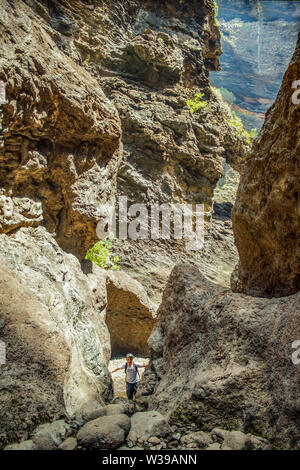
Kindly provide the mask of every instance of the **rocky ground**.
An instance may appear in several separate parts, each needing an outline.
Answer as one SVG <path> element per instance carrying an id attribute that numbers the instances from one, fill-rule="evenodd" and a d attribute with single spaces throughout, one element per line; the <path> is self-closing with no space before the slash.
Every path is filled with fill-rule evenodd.
<path id="1" fill-rule="evenodd" d="M 267 440 L 237 431 L 230 432 L 216 427 L 209 433 L 197 430 L 197 425 L 183 426 L 170 426 L 162 415 L 156 411 L 145 412 L 136 410 L 136 403 L 118 399 L 117 403 L 102 407 L 92 404 L 87 405 L 81 416 L 77 421 L 67 422 L 62 420 L 42 425 L 36 428 L 29 439 L 19 444 L 12 444 L 6 447 L 5 450 L 99 450 L 107 449 L 128 450 L 173 450 L 177 449 L 210 450 L 244 450 L 269 449 L 270 445 Z"/>

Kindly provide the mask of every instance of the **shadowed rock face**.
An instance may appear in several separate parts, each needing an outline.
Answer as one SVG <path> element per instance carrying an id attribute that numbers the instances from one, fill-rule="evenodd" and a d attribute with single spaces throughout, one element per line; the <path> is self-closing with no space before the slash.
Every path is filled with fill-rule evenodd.
<path id="1" fill-rule="evenodd" d="M 300 337 L 299 310 L 299 294 L 282 299 L 267 299 L 247 297 L 216 285 L 205 279 L 198 269 L 188 265 L 178 265 L 173 270 L 163 296 L 163 300 L 158 312 L 158 322 L 150 337 L 151 360 L 139 388 L 139 401 L 171 418 L 171 422 L 194 422 L 199 429 L 210 430 L 214 427 L 225 427 L 230 430 L 237 429 L 270 439 L 274 447 L 299 448 L 300 437 L 299 418 L 299 367 L 292 362 L 292 343 Z"/>
<path id="2" fill-rule="evenodd" d="M 292 103 L 292 96 L 295 91 L 292 87 L 293 82 L 300 79 L 300 38 L 294 55 L 284 76 L 282 85 L 274 105 L 269 109 L 264 126 L 244 167 L 241 178 L 236 201 L 232 214 L 234 236 L 240 259 L 239 265 L 232 278 L 232 289 L 257 296 L 277 297 L 289 295 L 298 292 L 300 288 L 300 186 L 300 105 Z"/>
<path id="3" fill-rule="evenodd" d="M 70 363 L 70 351 L 65 340 L 60 334 L 55 324 L 49 316 L 46 307 L 41 304 L 30 289 L 26 286 L 6 262 L 1 257 L 0 290 L 1 299 L 0 312 L 1 317 L 0 335 L 6 346 L 6 365 L 1 365 L 0 386 L 0 449 L 3 443 L 18 440 L 42 421 L 47 421 L 65 415 L 65 407 L 63 393 L 65 373 Z"/>

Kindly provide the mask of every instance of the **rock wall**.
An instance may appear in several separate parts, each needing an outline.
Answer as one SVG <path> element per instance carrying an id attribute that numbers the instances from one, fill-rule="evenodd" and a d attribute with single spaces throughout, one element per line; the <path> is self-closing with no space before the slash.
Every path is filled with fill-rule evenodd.
<path id="1" fill-rule="evenodd" d="M 82 257 L 95 240 L 95 223 L 99 201 L 113 203 L 118 181 L 118 194 L 125 194 L 133 202 L 170 201 L 205 202 L 208 211 L 212 206 L 213 190 L 222 173 L 221 160 L 223 155 L 239 166 L 248 146 L 237 137 L 220 117 L 220 107 L 209 86 L 208 71 L 217 69 L 220 50 L 220 35 L 214 19 L 213 3 L 207 0 L 188 2 L 159 2 L 159 7 L 151 2 L 97 2 L 92 5 L 66 1 L 28 4 L 20 0 L 11 4 L 2 0 L 2 8 L 5 12 L 1 21 L 3 39 L 1 53 L 0 78 L 6 87 L 6 101 L 2 110 L 3 155 L 1 159 L 2 203 L 5 214 L 2 229 L 6 234 L 23 226 L 45 225 L 64 250 Z M 209 103 L 208 110 L 202 115 L 191 115 L 185 100 L 202 88 Z M 15 26 L 15 17 L 20 18 Z"/>
<path id="2" fill-rule="evenodd" d="M 178 265 L 173 270 L 163 296 L 163 300 L 158 312 L 158 321 L 150 337 L 151 361 L 145 373 L 139 392 L 139 401 L 150 409 L 158 410 L 170 419 L 170 423 L 194 423 L 198 430 L 210 431 L 215 427 L 223 427 L 229 430 L 239 430 L 269 439 L 274 448 L 299 448 L 300 437 L 299 416 L 299 366 L 292 362 L 292 343 L 300 337 L 299 310 L 299 294 L 279 299 L 254 298 L 232 292 L 208 281 L 196 268 L 189 265 Z"/>
<path id="3" fill-rule="evenodd" d="M 111 356 L 111 347 L 115 347 L 111 316 L 124 314 L 124 323 L 118 318 L 118 332 L 126 337 L 126 317 L 134 312 L 128 308 L 126 314 L 117 309 L 117 299 L 123 299 L 124 307 L 135 306 L 133 319 L 135 336 L 127 336 L 127 344 L 129 349 L 146 351 L 148 337 L 154 322 L 154 309 L 142 286 L 122 272 L 112 274 L 94 266 L 88 275 L 81 271 L 79 260 L 73 255 L 64 253 L 44 227 L 32 228 L 28 227 L 21 229 L 9 237 L 0 235 L 1 270 L 0 287 L 0 330 L 1 340 L 5 342 L 7 351 L 6 364 L 1 366 L 0 387 L 0 445 L 26 437 L 37 424 L 64 416 L 76 416 L 87 402 L 97 402 L 103 405 L 113 398 L 111 378 L 106 368 Z"/>
<path id="4" fill-rule="evenodd" d="M 66 414 L 73 415 L 91 398 L 103 404 L 112 397 L 111 380 L 106 368 L 110 355 L 110 337 L 105 321 L 106 296 L 105 279 L 99 270 L 97 275 L 91 274 L 87 276 L 81 272 L 79 262 L 74 256 L 63 252 L 48 232 L 42 227 L 35 228 L 27 227 L 19 230 L 9 237 L 2 234 L 0 238 L 1 268 L 1 339 L 5 342 L 7 351 L 6 364 L 1 366 L 0 387 L 1 418 L 0 423 L 0 444 L 16 440 L 27 435 L 37 424 Z"/>
<path id="5" fill-rule="evenodd" d="M 51 25 L 51 20 L 45 6 L 33 1 L 32 8 L 23 1 L 9 2 L 1 0 L 3 14 L 1 20 L 1 49 L 0 78 L 6 87 L 6 102 L 2 107 L 2 141 L 0 174 L 1 182 L 1 232 L 9 234 L 20 227 L 44 225 L 54 235 L 63 249 L 82 257 L 95 240 L 96 212 L 99 200 L 108 201 L 112 199 L 120 153 L 120 141 L 121 129 L 119 117 L 115 108 L 105 95 L 96 80 L 85 70 L 60 50 L 56 43 L 58 34 Z"/>
<path id="6" fill-rule="evenodd" d="M 211 212 L 214 188 L 221 175 L 223 157 L 239 170 L 249 145 L 244 140 L 236 136 L 224 118 L 221 105 L 209 86 L 208 72 L 219 68 L 220 38 L 214 15 L 213 2 L 209 0 L 146 2 L 138 0 L 81 2 L 77 1 L 16 1 L 0 0 L 1 13 L 0 24 L 0 65 L 1 97 L 5 87 L 5 102 L 1 104 L 0 189 L 0 255 L 7 265 L 8 279 L 3 272 L 1 318 L 1 337 L 7 344 L 7 362 L 1 374 L 1 445 L 25 436 L 41 421 L 58 418 L 65 413 L 75 414 L 88 398 L 103 403 L 111 398 L 111 384 L 106 365 L 110 355 L 110 338 L 105 319 L 107 292 L 129 300 L 137 294 L 136 287 L 111 285 L 101 271 L 84 274 L 79 262 L 95 241 L 99 204 L 114 203 L 117 195 L 125 195 L 133 202 L 204 202 L 207 215 Z M 192 114 L 185 102 L 201 89 L 208 104 L 204 113 Z M 141 299 L 134 299 L 134 308 L 143 305 L 142 315 L 147 316 L 147 327 L 143 342 L 153 320 L 149 300 L 144 292 Z M 163 250 L 169 271 L 172 263 L 169 254 L 176 252 L 176 244 Z M 13 278 L 26 302 L 22 305 L 13 286 Z M 32 391 L 32 382 L 37 390 L 29 396 L 28 390 Z M 118 306 L 110 302 L 112 314 Z M 131 264 L 131 257 L 126 255 L 125 262 Z"/>
<path id="7" fill-rule="evenodd" d="M 143 285 L 148 295 L 157 308 L 161 301 L 162 295 L 173 267 L 178 263 L 187 262 L 199 268 L 206 277 L 220 285 L 229 287 L 231 274 L 238 261 L 237 251 L 234 242 L 230 216 L 232 205 L 221 203 L 214 207 L 213 217 L 205 233 L 204 249 L 197 251 L 186 251 L 184 243 L 170 241 L 140 240 L 134 241 L 128 240 L 115 242 L 116 251 L 120 256 L 120 265 L 124 271 Z"/>
<path id="8" fill-rule="evenodd" d="M 277 297 L 288 295 L 298 292 L 300 288 L 299 237 L 300 191 L 299 154 L 300 130 L 299 121 L 300 105 L 292 102 L 293 94 L 298 93 L 291 86 L 300 78 L 300 38 L 297 47 L 284 77 L 280 91 L 274 104 L 269 110 L 259 138 L 256 142 L 243 170 L 232 216 L 235 241 L 239 253 L 240 263 L 232 278 L 232 286 L 234 290 L 256 296 Z"/>
<path id="9" fill-rule="evenodd" d="M 158 410 L 168 417 L 171 423 L 196 423 L 198 430 L 210 431 L 216 426 L 252 433 L 268 439 L 274 448 L 299 449 L 300 436 L 299 415 L 299 365 L 292 360 L 293 343 L 300 338 L 299 307 L 299 179 L 299 105 L 293 101 L 300 94 L 291 86 L 299 77 L 300 37 L 295 52 L 285 75 L 277 99 L 268 112 L 261 133 L 243 167 L 237 198 L 233 211 L 233 229 L 241 262 L 231 278 L 234 292 L 211 283 L 193 266 L 180 264 L 174 268 L 168 282 L 158 313 L 158 320 L 149 340 L 152 357 L 139 391 L 139 402 L 148 408 Z"/>
<path id="10" fill-rule="evenodd" d="M 148 205 L 154 202 L 204 203 L 207 217 L 211 215 L 214 188 L 223 171 L 222 162 L 224 158 L 239 171 L 249 147 L 247 142 L 235 134 L 227 123 L 222 106 L 209 86 L 208 72 L 219 68 L 220 38 L 212 1 L 196 0 L 192 2 L 144 2 L 129 0 L 125 2 L 99 1 L 87 4 L 64 0 L 57 2 L 9 2 L 2 0 L 1 35 L 0 80 L 6 89 L 6 102 L 1 108 L 1 135 L 0 190 L 1 232 L 9 235 L 22 227 L 45 226 L 63 250 L 81 259 L 96 240 L 97 211 L 99 204 L 108 203 L 114 204 L 116 195 L 126 195 L 129 202 L 142 202 Z M 185 101 L 201 89 L 208 106 L 203 113 L 191 113 Z M 124 267 L 131 261 L 121 243 L 119 248 Z M 170 249 L 175 254 L 178 247 L 175 243 Z M 173 262 L 168 260 L 168 275 Z"/>

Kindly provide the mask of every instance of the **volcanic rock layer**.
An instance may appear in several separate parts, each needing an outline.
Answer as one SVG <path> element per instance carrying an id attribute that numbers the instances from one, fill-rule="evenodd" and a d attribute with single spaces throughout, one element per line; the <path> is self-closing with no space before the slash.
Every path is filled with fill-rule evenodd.
<path id="1" fill-rule="evenodd" d="M 254 296 L 278 297 L 292 294 L 300 291 L 300 141 L 300 119 L 299 86 L 300 64 L 300 35 L 296 49 L 285 75 L 276 100 L 267 113 L 266 120 L 260 134 L 244 166 L 232 216 L 234 234 L 240 260 L 238 267 L 232 278 L 232 287 L 235 291 L 244 292 Z"/>
<path id="2" fill-rule="evenodd" d="M 211 283 L 195 268 L 189 265 L 178 265 L 173 270 L 163 295 L 163 300 L 158 312 L 158 321 L 150 337 L 151 362 L 145 373 L 139 392 L 139 402 L 168 416 L 171 423 L 195 423 L 198 430 L 211 431 L 215 426 L 232 430 L 239 430 L 269 439 L 275 448 L 299 448 L 300 438 L 299 415 L 299 394 L 300 380 L 298 366 L 292 360 L 292 343 L 300 338 L 300 294 L 278 299 L 267 299 L 247 297 Z"/>

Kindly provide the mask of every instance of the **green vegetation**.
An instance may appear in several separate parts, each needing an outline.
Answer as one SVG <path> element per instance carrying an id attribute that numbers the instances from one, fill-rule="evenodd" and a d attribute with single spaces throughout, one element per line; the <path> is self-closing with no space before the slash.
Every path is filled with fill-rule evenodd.
<path id="1" fill-rule="evenodd" d="M 215 95 L 218 99 L 226 115 L 228 115 L 228 119 L 225 119 L 233 131 L 234 135 L 241 136 L 245 140 L 247 144 L 250 144 L 253 139 L 257 137 L 258 133 L 257 129 L 253 128 L 249 131 L 246 129 L 242 120 L 231 107 L 235 100 L 234 94 L 228 90 L 224 88 L 219 88 L 212 86 L 212 90 Z"/>
<path id="2" fill-rule="evenodd" d="M 234 94 L 225 88 L 223 87 L 219 88 L 212 86 L 212 88 L 215 92 L 219 92 L 225 100 L 226 102 L 230 104 L 234 103 L 236 99 Z"/>
<path id="3" fill-rule="evenodd" d="M 252 128 L 249 133 L 250 135 L 253 139 L 257 137 L 259 133 L 257 129 L 258 128 Z"/>
<path id="4" fill-rule="evenodd" d="M 244 125 L 241 118 L 232 110 L 231 109 L 231 113 L 232 117 L 226 121 L 233 130 L 234 134 L 238 136 L 239 135 L 243 137 L 246 141 L 249 145 L 250 144 L 252 139 L 256 137 L 257 137 L 258 133 L 256 128 L 251 129 L 249 133 L 244 126 Z"/>
<path id="5" fill-rule="evenodd" d="M 119 258 L 116 254 L 111 251 L 113 238 L 112 236 L 107 238 L 96 243 L 86 254 L 85 259 L 86 259 L 91 261 L 101 268 L 107 270 L 119 270 L 120 268 L 118 265 Z"/>
<path id="6" fill-rule="evenodd" d="M 89 65 L 90 55 L 88 55 L 88 57 L 84 60 L 83 65 L 87 67 Z"/>
<path id="7" fill-rule="evenodd" d="M 192 113 L 194 113 L 200 111 L 205 110 L 207 105 L 207 101 L 202 100 L 202 98 L 204 95 L 204 93 L 196 93 L 193 100 L 187 100 L 187 102 L 186 103 Z"/>
<path id="8" fill-rule="evenodd" d="M 226 98 L 223 96 L 222 91 L 223 89 L 224 91 L 224 95 L 225 95 L 228 97 L 231 92 L 230 92 L 224 88 L 218 88 L 214 86 L 211 86 L 211 90 L 218 100 L 225 114 L 229 114 L 227 115 L 231 116 L 231 102 L 228 103 Z"/>
<path id="9" fill-rule="evenodd" d="M 219 13 L 219 7 L 216 1 L 217 0 L 214 0 L 214 5 L 215 19 L 217 23 L 218 11 Z"/>
<path id="10" fill-rule="evenodd" d="M 262 11 L 262 5 L 260 1 L 258 0 L 257 1 L 257 10 L 260 15 Z"/>

